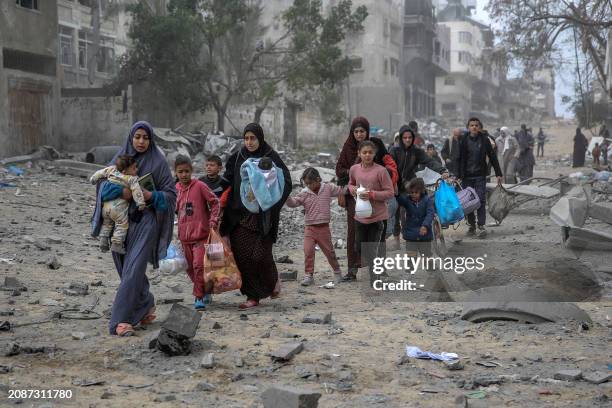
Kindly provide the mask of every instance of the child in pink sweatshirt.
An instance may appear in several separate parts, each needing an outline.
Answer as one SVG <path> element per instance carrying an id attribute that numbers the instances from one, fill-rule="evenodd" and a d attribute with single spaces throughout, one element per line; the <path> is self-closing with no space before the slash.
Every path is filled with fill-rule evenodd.
<path id="1" fill-rule="evenodd" d="M 292 208 L 304 206 L 305 214 L 304 248 L 305 260 L 305 275 L 301 286 L 309 286 L 314 284 L 314 277 L 315 245 L 318 244 L 332 268 L 337 282 L 341 277 L 341 273 L 332 242 L 329 224 L 331 216 L 330 206 L 331 200 L 345 193 L 345 189 L 331 184 L 321 182 L 321 177 L 315 168 L 310 167 L 305 170 L 301 179 L 306 188 L 294 197 L 289 197 L 286 202 L 287 206 Z"/>
<path id="2" fill-rule="evenodd" d="M 374 162 L 377 148 L 373 142 L 367 140 L 360 143 L 358 153 L 361 162 L 352 166 L 349 171 L 349 181 L 348 188 L 351 194 L 356 197 L 359 186 L 363 186 L 367 191 L 361 193 L 359 198 L 370 201 L 372 212 L 370 216 L 363 218 L 355 214 L 355 241 L 356 249 L 363 259 L 362 265 L 368 265 L 370 274 L 370 281 L 374 282 L 373 265 L 374 257 L 386 257 L 384 220 L 388 219 L 387 200 L 394 197 L 394 187 L 386 168 Z M 347 281 L 352 281 L 356 279 L 356 275 L 348 273 L 342 280 Z"/>

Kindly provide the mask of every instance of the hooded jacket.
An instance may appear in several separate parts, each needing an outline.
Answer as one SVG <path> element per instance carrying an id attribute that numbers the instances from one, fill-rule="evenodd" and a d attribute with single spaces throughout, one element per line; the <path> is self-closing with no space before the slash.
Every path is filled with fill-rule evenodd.
<path id="1" fill-rule="evenodd" d="M 408 241 L 432 241 L 433 239 L 432 227 L 434 211 L 433 204 L 433 200 L 429 197 L 427 193 L 422 193 L 419 201 L 415 202 L 410 199 L 408 195 L 402 193 L 398 198 L 398 204 L 406 209 L 406 220 L 402 232 L 403 238 Z M 427 227 L 427 233 L 423 236 L 419 234 L 419 230 L 423 226 Z"/>
<path id="2" fill-rule="evenodd" d="M 410 132 L 413 136 L 413 142 L 415 139 L 415 134 L 409 126 L 405 125 L 399 129 L 400 139 L 400 145 L 392 148 L 390 153 L 397 165 L 399 176 L 398 189 L 400 193 L 405 191 L 405 184 L 414 178 L 419 164 L 421 164 L 437 172 L 441 172 L 444 168 L 441 164 L 427 155 L 425 151 L 416 146 L 414 142 L 407 148 L 403 142 L 403 133 Z"/>
<path id="3" fill-rule="evenodd" d="M 177 203 L 178 221 L 178 237 L 180 241 L 189 243 L 193 242 L 202 241 L 207 239 L 211 228 L 217 226 L 220 209 L 219 200 L 206 184 L 196 179 L 192 179 L 188 186 L 183 186 L 180 182 L 175 185 L 178 193 Z"/>

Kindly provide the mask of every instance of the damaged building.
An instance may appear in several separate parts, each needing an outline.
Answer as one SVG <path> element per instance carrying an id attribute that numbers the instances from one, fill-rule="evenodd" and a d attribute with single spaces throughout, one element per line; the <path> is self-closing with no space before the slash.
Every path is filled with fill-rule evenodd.
<path id="1" fill-rule="evenodd" d="M 0 49 L 0 157 L 29 153 L 40 145 L 57 144 L 58 140 L 60 83 L 57 72 L 57 0 L 18 0 L 0 2 Z"/>

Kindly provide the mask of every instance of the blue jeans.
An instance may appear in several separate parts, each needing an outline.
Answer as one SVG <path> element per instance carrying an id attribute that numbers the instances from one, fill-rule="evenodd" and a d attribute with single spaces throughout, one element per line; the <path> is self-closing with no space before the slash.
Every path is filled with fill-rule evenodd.
<path id="1" fill-rule="evenodd" d="M 388 208 L 388 216 L 387 225 L 385 233 L 385 239 L 390 237 L 394 233 L 395 221 L 396 214 L 398 207 L 398 203 L 396 198 L 392 197 L 391 199 L 387 200 Z"/>
<path id="2" fill-rule="evenodd" d="M 477 177 L 466 177 L 462 182 L 462 188 L 472 187 L 476 192 L 480 200 L 480 206 L 476 212 L 479 226 L 484 226 L 486 222 L 486 177 L 482 176 Z M 475 216 L 474 212 L 466 215 L 468 224 L 471 226 L 475 226 Z"/>

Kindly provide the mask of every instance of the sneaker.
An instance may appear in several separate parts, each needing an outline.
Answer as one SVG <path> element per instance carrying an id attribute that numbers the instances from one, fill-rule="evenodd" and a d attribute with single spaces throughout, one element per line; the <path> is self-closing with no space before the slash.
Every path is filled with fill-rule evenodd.
<path id="1" fill-rule="evenodd" d="M 209 305 L 211 304 L 213 299 L 213 295 L 211 294 L 207 294 L 203 297 L 203 301 L 205 305 Z"/>
<path id="2" fill-rule="evenodd" d="M 467 235 L 472 236 L 476 234 L 476 226 L 474 225 L 470 225 L 468 230 Z"/>
<path id="3" fill-rule="evenodd" d="M 304 277 L 302 282 L 301 283 L 302 286 L 310 286 L 314 284 L 314 279 L 312 275 L 306 274 Z"/>
<path id="4" fill-rule="evenodd" d="M 194 304 L 195 311 L 196 310 L 204 310 L 206 307 L 206 305 L 204 301 L 204 298 L 196 298 Z"/>
<path id="5" fill-rule="evenodd" d="M 108 252 L 110 248 L 109 244 L 109 240 L 108 237 L 104 236 L 101 236 L 99 239 L 99 247 L 102 253 L 103 252 Z"/>
<path id="6" fill-rule="evenodd" d="M 484 225 L 478 225 L 478 237 L 485 237 L 487 234 L 487 232 Z"/>
<path id="7" fill-rule="evenodd" d="M 112 243 L 110 248 L 112 252 L 114 252 L 120 254 L 124 254 L 127 252 L 122 244 Z"/>

